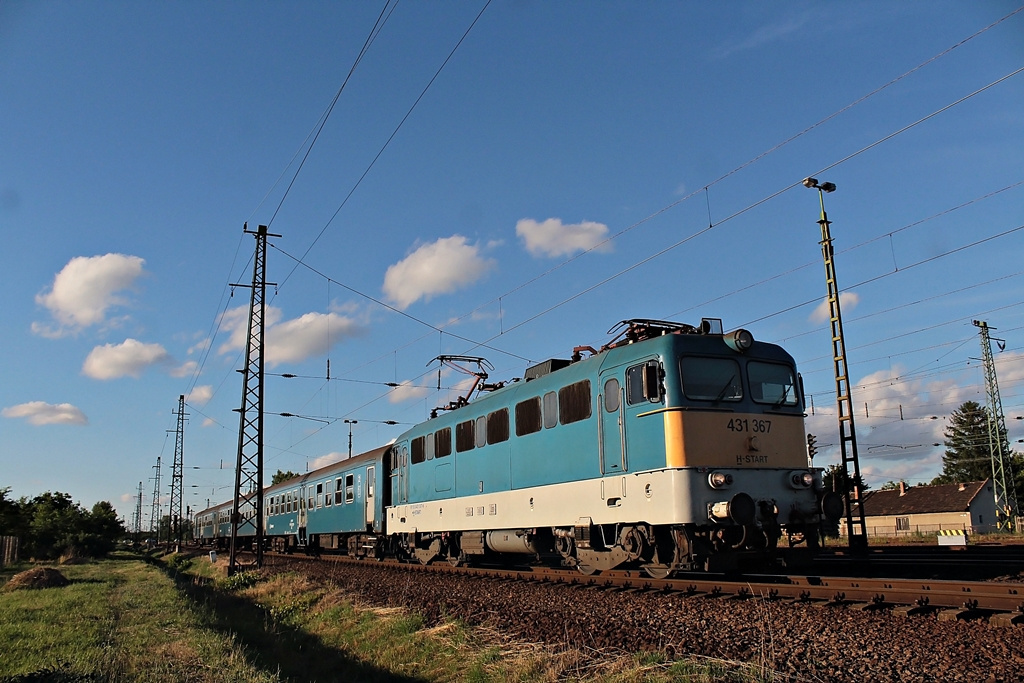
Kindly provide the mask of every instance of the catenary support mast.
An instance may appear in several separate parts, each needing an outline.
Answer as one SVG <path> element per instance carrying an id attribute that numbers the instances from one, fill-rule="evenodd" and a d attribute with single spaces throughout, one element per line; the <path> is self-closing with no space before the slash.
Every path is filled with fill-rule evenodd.
<path id="1" fill-rule="evenodd" d="M 268 233 L 267 226 L 260 225 L 255 233 L 244 227 L 244 232 L 255 235 L 256 242 L 252 284 L 231 286 L 251 286 L 246 360 L 245 367 L 241 370 L 243 381 L 234 493 L 231 520 L 231 534 L 228 572 L 229 576 L 245 568 L 258 568 L 262 565 L 263 551 L 263 480 L 264 350 L 263 339 L 265 306 L 267 238 L 281 236 Z M 251 536 L 254 559 L 244 565 L 239 561 L 242 539 Z"/>
<path id="2" fill-rule="evenodd" d="M 1007 439 L 1007 431 L 996 374 L 989 330 L 997 328 L 990 328 L 985 321 L 974 320 L 973 324 L 979 328 L 981 340 L 987 399 L 987 422 L 994 498 L 996 513 L 997 526 L 1000 531 L 1015 531 L 1015 518 L 1018 513 L 1013 483 L 1015 481 L 1009 460 L 1010 448 Z"/>
<path id="3" fill-rule="evenodd" d="M 184 408 L 184 395 L 179 395 L 179 404 L 176 412 L 177 422 L 175 449 L 172 471 L 172 477 L 169 514 L 170 520 L 170 536 L 168 540 L 172 542 L 181 543 L 183 538 L 182 502 L 183 498 L 183 449 L 184 425 L 186 414 Z"/>
<path id="4" fill-rule="evenodd" d="M 151 513 L 149 529 L 149 533 L 151 537 L 156 534 L 155 542 L 159 542 L 160 526 L 160 515 L 161 511 L 160 498 L 161 460 L 161 456 L 158 455 L 154 467 L 155 473 L 153 479 L 154 483 L 153 492 L 153 499 L 151 505 Z"/>

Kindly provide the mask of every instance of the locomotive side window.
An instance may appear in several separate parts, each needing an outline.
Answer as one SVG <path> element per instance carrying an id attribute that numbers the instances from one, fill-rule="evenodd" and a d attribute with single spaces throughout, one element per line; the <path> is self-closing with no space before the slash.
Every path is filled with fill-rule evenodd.
<path id="1" fill-rule="evenodd" d="M 655 359 L 646 363 L 628 368 L 626 372 L 627 401 L 630 405 L 634 405 L 646 402 L 659 402 L 662 396 L 661 383 L 661 371 L 660 364 Z"/>
<path id="2" fill-rule="evenodd" d="M 413 439 L 412 442 L 411 464 L 415 464 L 423 462 L 426 460 L 426 449 L 425 447 L 426 437 L 421 436 Z"/>
<path id="3" fill-rule="evenodd" d="M 545 428 L 553 428 L 558 422 L 558 400 L 557 393 L 552 391 L 545 394 L 543 398 L 543 415 Z"/>
<path id="4" fill-rule="evenodd" d="M 476 426 L 475 430 L 476 434 L 476 447 L 481 448 L 487 444 L 487 416 L 482 416 L 476 419 Z"/>
<path id="5" fill-rule="evenodd" d="M 475 446 L 475 420 L 471 420 L 456 424 L 456 452 L 462 452 L 472 450 Z"/>
<path id="6" fill-rule="evenodd" d="M 537 432 L 541 430 L 542 421 L 541 402 L 540 396 L 531 398 L 517 404 L 515 410 L 516 435 L 521 436 Z"/>
<path id="7" fill-rule="evenodd" d="M 734 360 L 726 358 L 694 357 L 690 356 L 680 358 L 680 364 L 684 394 L 688 399 L 718 402 L 723 401 L 740 401 L 743 396 L 739 364 Z"/>
<path id="8" fill-rule="evenodd" d="M 341 505 L 343 500 L 342 495 L 342 490 L 343 490 L 341 478 L 337 478 L 335 482 L 335 491 L 334 496 L 336 504 Z"/>
<path id="9" fill-rule="evenodd" d="M 434 436 L 435 446 L 435 457 L 444 457 L 450 455 L 452 447 L 451 436 L 451 427 L 447 427 L 437 431 Z"/>
<path id="10" fill-rule="evenodd" d="M 774 406 L 795 406 L 798 400 L 794 370 L 789 365 L 756 361 L 750 361 L 747 367 L 748 377 L 750 385 L 751 397 L 755 402 L 770 404 Z"/>
<path id="11" fill-rule="evenodd" d="M 591 388 L 589 380 L 584 380 L 559 389 L 559 416 L 561 425 L 565 425 L 588 418 L 592 415 Z"/>
<path id="12" fill-rule="evenodd" d="M 487 444 L 494 444 L 506 441 L 509 437 L 509 412 L 507 408 L 502 409 L 488 414 L 487 419 Z"/>
<path id="13" fill-rule="evenodd" d="M 604 404 L 606 412 L 612 413 L 618 411 L 620 406 L 620 384 L 617 378 L 609 378 L 604 385 Z"/>

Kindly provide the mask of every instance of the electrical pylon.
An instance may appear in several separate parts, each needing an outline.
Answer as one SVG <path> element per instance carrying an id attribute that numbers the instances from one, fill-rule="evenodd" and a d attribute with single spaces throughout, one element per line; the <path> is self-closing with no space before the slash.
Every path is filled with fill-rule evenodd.
<path id="1" fill-rule="evenodd" d="M 153 492 L 153 499 L 151 505 L 151 513 L 149 529 L 149 533 L 151 536 L 156 533 L 156 541 L 159 542 L 161 504 L 160 503 L 161 456 L 158 455 L 154 466 L 155 474 L 153 478 L 154 483 Z"/>
<path id="2" fill-rule="evenodd" d="M 176 412 L 177 422 L 174 460 L 172 470 L 172 477 L 169 516 L 170 516 L 170 534 L 169 541 L 175 541 L 180 544 L 183 538 L 182 519 L 183 475 L 183 448 L 184 426 L 186 414 L 184 408 L 184 395 L 180 395 L 178 408 Z"/>
<path id="3" fill-rule="evenodd" d="M 231 518 L 231 533 L 228 574 L 232 575 L 241 569 L 262 567 L 263 554 L 263 428 L 264 348 L 263 341 L 265 306 L 267 237 L 281 237 L 268 232 L 268 227 L 261 224 L 256 232 L 249 231 L 246 224 L 244 232 L 255 236 L 256 241 L 252 285 L 235 284 L 231 286 L 251 286 L 246 361 L 245 368 L 239 371 L 243 374 L 243 386 L 240 413 L 239 434 L 236 465 L 235 488 Z M 251 529 L 254 558 L 251 563 L 241 563 L 238 556 L 241 546 L 240 536 L 247 536 Z"/>
<path id="4" fill-rule="evenodd" d="M 998 385 L 989 332 L 990 328 L 985 321 L 974 320 L 973 324 L 979 328 L 980 334 L 988 405 L 987 418 L 988 435 L 997 526 L 1000 531 L 1015 531 L 1015 517 L 1018 512 L 1013 484 L 1014 480 L 1011 463 L 1005 462 L 1009 459 L 1010 449 L 1007 439 L 1007 430 Z"/>

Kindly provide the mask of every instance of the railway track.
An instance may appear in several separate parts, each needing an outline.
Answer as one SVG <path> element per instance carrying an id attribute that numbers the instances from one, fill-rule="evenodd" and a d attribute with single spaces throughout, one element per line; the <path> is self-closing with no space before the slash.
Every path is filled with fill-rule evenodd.
<path id="1" fill-rule="evenodd" d="M 454 566 L 444 563 L 425 565 L 387 561 L 381 563 L 326 555 L 319 559 L 342 564 L 365 565 L 375 564 L 412 573 L 435 574 L 453 574 L 503 580 L 546 583 L 613 591 L 676 594 L 717 598 L 784 600 L 811 605 L 844 606 L 867 611 L 889 609 L 898 614 L 936 613 L 939 621 L 986 620 L 994 626 L 1010 626 L 1024 623 L 1024 582 L 875 578 L 797 574 L 778 575 L 774 574 L 731 576 L 692 574 L 670 579 L 653 579 L 637 571 L 614 571 L 587 576 L 575 570 L 543 567 L 503 568 Z M 291 560 L 316 560 L 302 556 L 274 556 Z"/>

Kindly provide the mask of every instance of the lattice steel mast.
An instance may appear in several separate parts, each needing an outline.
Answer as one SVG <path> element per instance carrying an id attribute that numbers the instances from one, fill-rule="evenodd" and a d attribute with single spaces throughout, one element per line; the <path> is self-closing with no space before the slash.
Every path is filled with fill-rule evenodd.
<path id="1" fill-rule="evenodd" d="M 134 521 L 135 543 L 139 543 L 142 527 L 143 488 L 143 482 L 140 481 L 139 484 L 136 508 L 134 514 Z"/>
<path id="2" fill-rule="evenodd" d="M 183 536 L 182 523 L 183 475 L 183 448 L 184 426 L 186 414 L 184 410 L 184 395 L 179 395 L 179 404 L 176 412 L 177 422 L 175 449 L 172 471 L 172 477 L 169 516 L 170 525 L 169 542 L 174 541 L 180 544 Z"/>
<path id="3" fill-rule="evenodd" d="M 160 524 L 160 514 L 161 510 L 160 499 L 161 461 L 161 456 L 158 455 L 154 466 L 155 474 L 153 478 L 154 483 L 153 492 L 153 500 L 151 504 L 151 513 L 149 529 L 149 534 L 152 535 L 155 531 L 157 535 L 156 541 L 159 542 Z"/>
<path id="4" fill-rule="evenodd" d="M 838 287 L 836 277 L 833 246 L 830 231 L 830 224 L 824 206 L 823 194 L 836 190 L 835 184 L 827 182 L 819 184 L 815 178 L 806 178 L 803 182 L 805 187 L 817 189 L 819 193 L 820 211 L 821 245 L 826 275 L 836 388 L 841 452 L 843 469 L 848 483 L 843 492 L 846 510 L 846 525 L 848 542 L 851 549 L 867 551 L 866 523 L 862 504 L 863 494 L 854 420 L 853 406 L 849 380 Z"/>
<path id="5" fill-rule="evenodd" d="M 981 338 L 982 356 L 985 377 L 988 409 L 987 414 L 988 440 L 990 452 L 994 499 L 996 512 L 997 528 L 1003 531 L 1015 531 L 1014 519 L 1017 513 L 1017 503 L 1013 486 L 1014 478 L 1011 466 L 1005 461 L 1009 459 L 1010 448 L 1007 439 L 1007 430 L 998 385 L 989 332 L 990 328 L 985 321 L 974 320 L 973 324 L 979 328 Z"/>
<path id="6" fill-rule="evenodd" d="M 267 238 L 281 236 L 268 233 L 267 226 L 260 225 L 256 232 L 249 231 L 246 224 L 243 232 L 255 235 L 256 243 L 252 284 L 231 286 L 251 286 L 246 364 L 242 371 L 243 382 L 234 494 L 231 518 L 231 535 L 228 574 L 231 575 L 243 567 L 238 558 L 240 530 L 252 529 L 255 558 L 248 567 L 258 568 L 262 565 L 263 551 L 263 423 L 264 352 L 263 339 L 265 307 Z"/>

